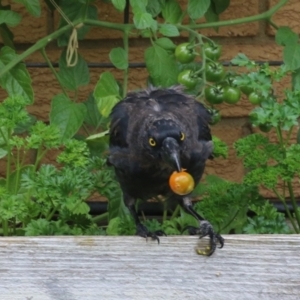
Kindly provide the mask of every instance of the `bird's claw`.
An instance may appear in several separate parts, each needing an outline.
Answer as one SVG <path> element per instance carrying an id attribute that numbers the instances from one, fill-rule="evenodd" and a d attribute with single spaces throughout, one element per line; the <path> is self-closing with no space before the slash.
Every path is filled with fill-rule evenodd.
<path id="1" fill-rule="evenodd" d="M 214 253 L 218 243 L 219 244 L 221 245 L 217 248 L 222 248 L 224 245 L 224 238 L 219 234 L 214 232 L 212 225 L 211 225 L 208 221 L 204 220 L 200 222 L 200 227 L 198 228 L 190 226 L 186 228 L 191 235 L 200 234 L 200 239 L 206 236 L 209 236 L 210 240 L 210 245 L 204 250 L 196 249 L 196 253 L 203 255 L 210 256 Z"/>
<path id="2" fill-rule="evenodd" d="M 147 228 L 147 227 L 142 224 L 138 224 L 140 225 L 137 225 L 137 232 L 136 234 L 147 239 L 149 237 L 150 237 L 154 240 L 157 240 L 158 244 L 160 243 L 159 237 L 157 236 L 166 236 L 166 234 L 161 230 L 156 231 L 154 232 L 150 232 Z"/>

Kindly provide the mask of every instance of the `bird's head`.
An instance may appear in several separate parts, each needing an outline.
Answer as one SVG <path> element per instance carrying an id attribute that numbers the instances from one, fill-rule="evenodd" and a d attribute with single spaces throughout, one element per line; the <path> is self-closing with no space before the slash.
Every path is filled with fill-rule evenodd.
<path id="1" fill-rule="evenodd" d="M 160 119 L 155 121 L 148 127 L 146 141 L 145 141 L 148 154 L 149 154 L 154 158 L 162 161 L 174 170 L 181 171 L 181 164 L 180 155 L 185 139 L 185 134 L 180 125 L 169 119 Z"/>

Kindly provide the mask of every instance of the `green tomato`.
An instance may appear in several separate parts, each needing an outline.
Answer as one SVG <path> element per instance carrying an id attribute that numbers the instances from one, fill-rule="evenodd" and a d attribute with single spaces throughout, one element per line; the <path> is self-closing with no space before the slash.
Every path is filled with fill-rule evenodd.
<path id="1" fill-rule="evenodd" d="M 212 104 L 219 104 L 223 102 L 224 96 L 224 89 L 222 86 L 218 85 L 216 86 L 212 86 L 206 87 L 204 93 L 205 91 L 205 97 L 208 102 Z"/>
<path id="2" fill-rule="evenodd" d="M 182 70 L 184 71 L 180 72 L 177 79 L 178 83 L 184 86 L 188 89 L 192 89 L 197 85 L 198 79 L 192 76 L 192 70 L 186 69 L 188 70 Z"/>
<path id="3" fill-rule="evenodd" d="M 221 115 L 219 111 L 219 110 L 214 109 L 210 111 L 211 115 L 211 119 L 210 124 L 213 125 L 217 124 L 221 119 Z"/>
<path id="4" fill-rule="evenodd" d="M 263 99 L 262 98 L 260 95 L 255 92 L 253 92 L 249 94 L 248 98 L 250 102 L 251 103 L 255 105 L 257 105 L 261 103 Z"/>
<path id="5" fill-rule="evenodd" d="M 211 82 L 218 82 L 222 80 L 225 74 L 224 68 L 223 65 L 217 62 L 211 62 L 207 64 L 205 70 L 206 79 Z"/>
<path id="6" fill-rule="evenodd" d="M 242 92 L 243 93 L 248 96 L 253 92 L 254 92 L 254 89 L 245 85 L 241 86 L 240 85 L 240 89 Z"/>
<path id="7" fill-rule="evenodd" d="M 236 103 L 240 100 L 241 96 L 241 92 L 239 88 L 234 87 L 230 86 L 226 86 L 225 88 L 224 86 L 224 93 L 223 95 L 224 101 L 230 104 L 234 104 Z"/>
<path id="8" fill-rule="evenodd" d="M 210 43 L 205 43 L 203 47 L 204 47 L 204 50 L 205 56 L 211 60 L 216 61 L 220 58 L 221 54 L 221 47 L 218 45 Z"/>
<path id="9" fill-rule="evenodd" d="M 175 56 L 178 61 L 183 64 L 189 63 L 193 61 L 195 57 L 194 51 L 192 46 L 188 43 L 183 43 L 179 45 L 178 45 L 175 50 Z"/>

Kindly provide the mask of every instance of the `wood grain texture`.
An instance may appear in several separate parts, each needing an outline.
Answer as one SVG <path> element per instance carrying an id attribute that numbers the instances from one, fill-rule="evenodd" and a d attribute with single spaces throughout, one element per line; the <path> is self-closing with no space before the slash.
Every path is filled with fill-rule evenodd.
<path id="1" fill-rule="evenodd" d="M 300 235 L 226 235 L 224 249 L 219 249 L 210 257 L 197 255 L 194 248 L 199 244 L 197 236 L 176 236 L 162 237 L 160 245 L 150 240 L 146 241 L 138 237 L 27 237 L 0 238 L 0 300 L 8 300 L 56 300 L 143 299 L 217 299 L 300 299 Z"/>

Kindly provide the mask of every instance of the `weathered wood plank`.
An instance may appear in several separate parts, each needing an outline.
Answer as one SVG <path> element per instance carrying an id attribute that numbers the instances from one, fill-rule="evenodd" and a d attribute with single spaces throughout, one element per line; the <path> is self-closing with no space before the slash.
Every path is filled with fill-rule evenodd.
<path id="1" fill-rule="evenodd" d="M 227 235 L 225 247 L 210 257 L 198 255 L 193 251 L 198 242 L 198 238 L 194 236 L 176 236 L 162 237 L 160 245 L 150 240 L 146 242 L 138 237 L 36 237 L 28 238 L 22 237 L 0 238 L 0 300 L 25 300 L 54 300 L 145 299 L 252 299 L 300 299 L 300 235 Z"/>

